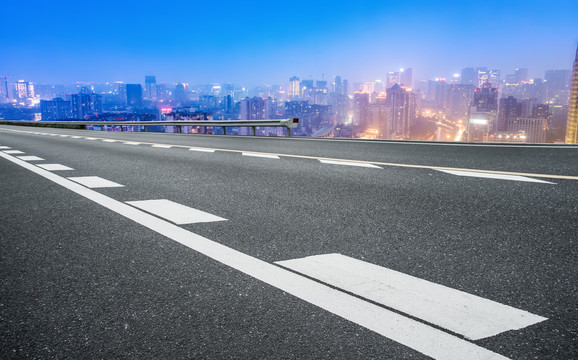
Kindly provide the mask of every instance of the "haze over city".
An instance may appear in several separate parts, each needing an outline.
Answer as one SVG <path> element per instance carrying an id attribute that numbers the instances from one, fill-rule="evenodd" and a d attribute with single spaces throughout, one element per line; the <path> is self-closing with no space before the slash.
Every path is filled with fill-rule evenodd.
<path id="1" fill-rule="evenodd" d="M 516 68 L 528 68 L 530 78 L 541 77 L 547 69 L 569 69 L 573 59 L 573 49 L 578 41 L 577 29 L 578 5 L 577 1 L 487 1 L 483 2 L 443 1 L 424 1 L 402 2 L 378 1 L 337 2 L 333 1 L 252 2 L 193 2 L 167 1 L 150 3 L 139 1 L 113 1 L 105 0 L 88 7 L 79 7 L 75 1 L 47 2 L 43 1 L 9 2 L 3 4 L 3 18 L 0 24 L 0 42 L 2 46 L 0 69 L 4 75 L 41 83 L 105 82 L 110 81 L 139 82 L 145 74 L 155 74 L 160 81 L 196 83 L 226 82 L 251 86 L 286 83 L 289 76 L 297 75 L 302 79 L 332 79 L 336 74 L 355 82 L 384 79 L 386 72 L 412 67 L 414 79 L 449 77 L 468 66 L 486 66 L 507 73 Z"/>

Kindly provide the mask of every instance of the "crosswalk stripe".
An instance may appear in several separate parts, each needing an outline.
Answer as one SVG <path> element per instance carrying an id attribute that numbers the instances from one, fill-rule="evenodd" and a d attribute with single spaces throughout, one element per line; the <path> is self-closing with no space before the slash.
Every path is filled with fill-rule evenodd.
<path id="1" fill-rule="evenodd" d="M 68 177 L 68 179 L 90 188 L 96 188 L 117 187 L 121 187 L 125 186 L 96 176 L 85 176 L 83 177 Z"/>
<path id="2" fill-rule="evenodd" d="M 74 169 L 64 165 L 58 164 L 37 164 L 37 166 L 49 171 L 55 171 L 70 170 L 74 170 Z"/>

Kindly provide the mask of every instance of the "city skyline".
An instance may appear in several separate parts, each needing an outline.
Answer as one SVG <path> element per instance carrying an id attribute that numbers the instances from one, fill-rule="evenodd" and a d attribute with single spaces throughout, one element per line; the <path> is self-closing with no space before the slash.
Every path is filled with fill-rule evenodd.
<path id="1" fill-rule="evenodd" d="M 301 1 L 281 6 L 263 3 L 178 4 L 170 1 L 159 5 L 143 4 L 131 1 L 120 4 L 105 1 L 95 8 L 77 10 L 67 0 L 58 8 L 42 2 L 27 2 L 26 17 L 6 16 L 1 26 L 0 39 L 5 55 L 0 58 L 0 72 L 15 79 L 25 79 L 39 83 L 58 83 L 123 81 L 127 83 L 142 82 L 143 75 L 153 74 L 166 83 L 237 83 L 252 86 L 263 84 L 284 84 L 290 76 L 296 75 L 303 79 L 332 79 L 336 74 L 355 82 L 385 79 L 387 72 L 411 66 L 414 79 L 449 77 L 465 67 L 485 66 L 508 73 L 517 68 L 529 68 L 531 78 L 541 78 L 547 69 L 570 69 L 574 57 L 567 49 L 575 47 L 578 40 L 574 20 L 578 14 L 578 3 L 567 1 L 544 2 L 534 1 L 486 2 L 484 7 L 452 1 L 433 4 L 418 2 L 413 6 L 383 2 L 362 2 L 357 4 L 317 2 L 314 6 Z M 22 11 L 17 4 L 7 4 L 2 6 L 8 15 Z"/>

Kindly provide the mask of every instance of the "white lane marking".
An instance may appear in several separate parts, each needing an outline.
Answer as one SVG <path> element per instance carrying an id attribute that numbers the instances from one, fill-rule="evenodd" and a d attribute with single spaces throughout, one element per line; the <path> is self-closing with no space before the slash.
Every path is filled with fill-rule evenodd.
<path id="1" fill-rule="evenodd" d="M 58 136 L 58 134 L 50 133 L 50 134 L 47 135 L 51 136 Z"/>
<path id="2" fill-rule="evenodd" d="M 327 160 L 319 159 L 320 163 L 339 165 L 355 166 L 360 167 L 375 168 L 382 169 L 382 168 L 376 165 L 371 164 L 367 163 L 350 162 L 344 161 L 339 161 Z"/>
<path id="3" fill-rule="evenodd" d="M 533 182 L 540 183 L 555 184 L 555 183 L 522 176 L 515 175 L 497 174 L 479 172 L 471 171 L 462 171 L 452 170 L 436 169 L 436 170 L 454 175 L 461 176 L 472 177 L 485 178 L 505 180 L 516 181 Z"/>
<path id="4" fill-rule="evenodd" d="M 104 139 L 101 141 L 109 143 L 117 142 L 119 140 L 109 139 Z"/>
<path id="5" fill-rule="evenodd" d="M 71 138 L 77 139 L 84 138 L 82 136 L 71 136 Z"/>
<path id="6" fill-rule="evenodd" d="M 45 159 L 35 156 L 17 156 L 17 158 L 18 158 L 25 161 L 41 161 Z"/>
<path id="7" fill-rule="evenodd" d="M 368 302 L 320 283 L 248 255 L 188 231 L 168 222 L 104 195 L 79 185 L 66 179 L 0 152 L 0 156 L 54 182 L 139 224 L 226 265 L 334 314 L 435 359 L 446 360 L 496 360 L 508 358 L 450 334 Z"/>
<path id="8" fill-rule="evenodd" d="M 68 177 L 68 179 L 83 185 L 89 188 L 95 188 L 116 187 L 121 187 L 125 186 L 96 176 L 85 176 L 83 177 Z"/>
<path id="9" fill-rule="evenodd" d="M 189 148 L 190 151 L 205 152 L 212 153 L 216 151 L 214 149 L 202 148 L 198 148 L 193 147 Z"/>
<path id="10" fill-rule="evenodd" d="M 275 155 L 267 154 L 256 153 L 244 152 L 241 154 L 244 156 L 256 157 L 274 159 L 280 159 L 279 156 Z"/>
<path id="11" fill-rule="evenodd" d="M 132 201 L 127 201 L 127 203 L 140 209 L 166 219 L 180 225 L 206 222 L 225 221 L 226 219 L 192 208 L 166 199 L 160 199 L 156 200 Z"/>
<path id="12" fill-rule="evenodd" d="M 58 136 L 63 137 L 70 137 L 70 135 L 61 134 Z"/>
<path id="13" fill-rule="evenodd" d="M 126 141 L 128 142 L 124 142 L 123 144 L 128 145 L 139 145 L 142 143 L 138 142 L 134 142 Z"/>
<path id="14" fill-rule="evenodd" d="M 98 140 L 98 138 L 90 137 L 84 137 L 84 139 L 88 140 L 92 140 L 90 141 L 94 140 Z"/>
<path id="15" fill-rule="evenodd" d="M 5 146 L 0 146 L 0 149 L 11 149 L 11 147 Z"/>
<path id="16" fill-rule="evenodd" d="M 4 153 L 9 154 L 23 154 L 25 153 L 19 150 L 3 150 Z"/>
<path id="17" fill-rule="evenodd" d="M 46 170 L 52 171 L 69 170 L 73 170 L 75 169 L 59 164 L 38 164 L 36 165 Z"/>
<path id="18" fill-rule="evenodd" d="M 159 148 L 167 148 L 167 149 L 172 147 L 171 145 L 159 144 L 152 144 L 152 147 Z"/>
<path id="19" fill-rule="evenodd" d="M 339 254 L 327 254 L 298 259 L 275 262 L 280 265 L 362 297 L 376 302 L 462 335 L 474 341 L 511 330 L 517 330 L 547 320 L 546 318 L 506 305 L 399 272 Z"/>

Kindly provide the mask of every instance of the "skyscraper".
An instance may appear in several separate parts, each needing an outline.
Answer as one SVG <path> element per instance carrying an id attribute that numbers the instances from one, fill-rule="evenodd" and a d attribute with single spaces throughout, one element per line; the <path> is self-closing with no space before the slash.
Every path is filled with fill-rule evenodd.
<path id="1" fill-rule="evenodd" d="M 400 80 L 400 84 L 407 87 L 411 88 L 413 87 L 413 83 L 412 68 L 407 68 L 405 69 L 401 69 Z"/>
<path id="2" fill-rule="evenodd" d="M 140 84 L 126 84 L 126 88 L 127 104 L 129 106 L 134 106 L 138 107 L 142 106 L 143 95 L 142 92 L 142 85 Z"/>
<path id="3" fill-rule="evenodd" d="M 296 99 L 300 97 L 300 81 L 299 77 L 295 76 L 294 76 L 290 78 L 289 89 L 289 94 L 288 94 L 290 99 Z"/>
<path id="4" fill-rule="evenodd" d="M 571 89 L 569 103 L 568 115 L 566 131 L 566 143 L 574 144 L 578 143 L 578 47 L 576 53 L 575 60 L 573 64 L 573 69 L 571 85 Z"/>
<path id="5" fill-rule="evenodd" d="M 156 96 L 156 77 L 154 76 L 145 76 L 145 98 L 153 100 Z"/>

